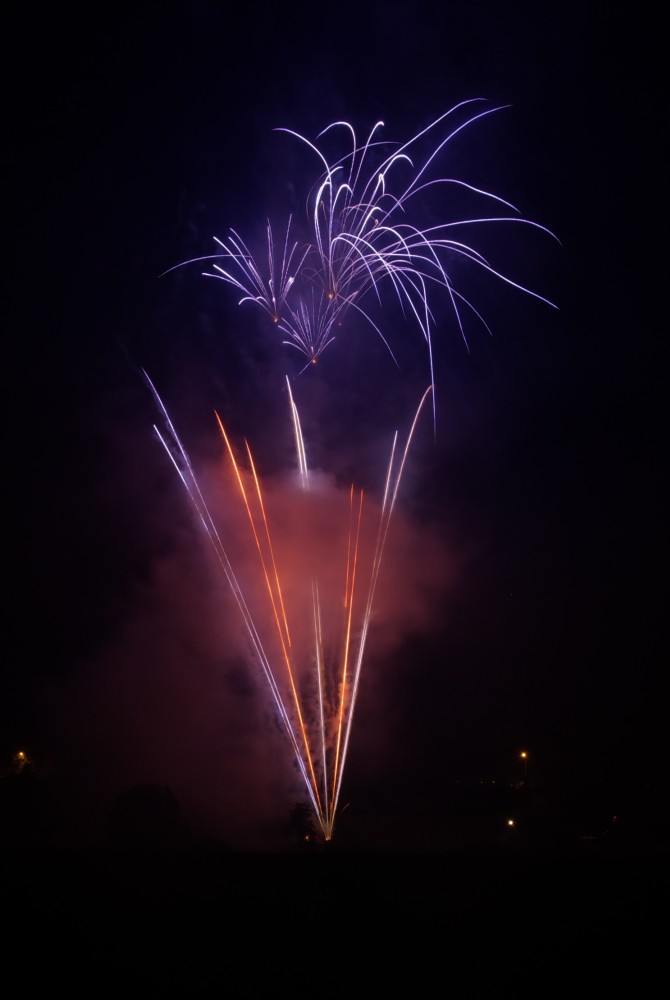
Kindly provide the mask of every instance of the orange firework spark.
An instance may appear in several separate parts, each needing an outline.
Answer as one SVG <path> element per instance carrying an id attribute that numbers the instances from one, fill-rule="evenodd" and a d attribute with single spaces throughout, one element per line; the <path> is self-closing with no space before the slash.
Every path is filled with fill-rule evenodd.
<path id="1" fill-rule="evenodd" d="M 358 602 L 361 536 L 363 521 L 363 491 L 350 487 L 349 522 L 344 578 L 342 631 L 339 657 L 326 657 L 321 590 L 317 573 L 306 584 L 311 592 L 313 652 L 306 657 L 313 682 L 307 688 L 299 683 L 300 667 L 304 668 L 305 654 L 293 644 L 282 579 L 282 569 L 276 551 L 268 511 L 250 447 L 246 444 L 247 468 L 243 470 L 218 413 L 216 418 L 234 473 L 238 492 L 251 529 L 259 562 L 259 572 L 269 604 L 269 612 L 253 611 L 229 558 L 190 461 L 158 392 L 145 372 L 146 380 L 164 417 L 164 429 L 154 428 L 176 469 L 212 545 L 240 611 L 257 660 L 268 683 L 324 839 L 332 839 L 377 582 L 390 523 L 408 451 L 421 411 L 432 387 L 422 397 L 401 455 L 397 456 L 397 432 L 394 437 L 373 548 L 373 553 L 364 595 Z M 298 412 L 287 380 L 302 490 L 309 496 L 310 482 Z M 271 634 L 275 636 L 277 652 L 272 652 Z M 316 691 L 316 706 L 310 703 Z"/>

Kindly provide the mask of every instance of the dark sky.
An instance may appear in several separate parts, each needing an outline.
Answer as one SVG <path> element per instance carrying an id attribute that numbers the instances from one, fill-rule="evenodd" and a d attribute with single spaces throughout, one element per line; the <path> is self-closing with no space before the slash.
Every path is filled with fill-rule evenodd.
<path id="1" fill-rule="evenodd" d="M 380 119 L 389 141 L 405 141 L 458 102 L 475 97 L 508 107 L 469 129 L 444 154 L 443 172 L 502 195 L 561 240 L 522 226 L 482 234 L 482 245 L 508 274 L 558 305 L 556 310 L 475 270 L 461 276 L 492 332 L 471 321 L 465 345 L 439 288 L 433 295 L 437 434 L 427 414 L 411 453 L 382 575 L 379 616 L 369 640 L 343 793 L 350 812 L 395 821 L 439 813 L 452 781 L 515 777 L 520 749 L 528 749 L 537 781 L 625 789 L 657 779 L 664 724 L 655 681 L 662 648 L 664 438 L 661 432 L 662 329 L 653 309 L 652 240 L 659 197 L 658 119 L 649 48 L 655 24 L 593 4 L 531 5 L 333 4 L 308 15 L 289 6 L 240 12 L 206 0 L 169 6 L 141 4 L 29 17 L 12 6 L 5 34 L 18 67 L 5 82 L 5 366 L 9 567 L 5 583 L 9 625 L 0 709 L 2 759 L 25 744 L 93 827 L 117 793 L 139 781 L 168 784 L 197 823 L 247 845 L 259 842 L 296 797 L 290 752 L 279 737 L 256 669 L 239 649 L 239 624 L 185 495 L 152 430 L 156 410 L 139 371 L 148 370 L 213 496 L 223 456 L 214 409 L 239 441 L 246 436 L 277 501 L 283 541 L 300 528 L 282 487 L 292 444 L 284 376 L 292 375 L 311 459 L 334 497 L 353 476 L 374 497 L 381 489 L 392 431 L 404 432 L 429 378 L 422 335 L 385 300 L 384 327 L 401 366 L 398 370 L 372 330 L 354 321 L 303 377 L 296 356 L 226 284 L 204 279 L 197 266 L 160 276 L 173 265 L 207 252 L 233 228 L 258 247 L 269 216 L 281 229 L 290 211 L 299 216 L 319 165 L 281 127 L 312 138 L 331 121 L 348 120 L 362 136 Z M 427 193 L 421 225 L 439 223 L 440 202 Z"/>

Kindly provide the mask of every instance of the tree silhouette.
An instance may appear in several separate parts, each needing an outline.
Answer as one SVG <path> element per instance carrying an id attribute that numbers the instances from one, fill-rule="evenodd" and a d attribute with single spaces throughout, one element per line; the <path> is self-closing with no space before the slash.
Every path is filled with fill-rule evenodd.
<path id="1" fill-rule="evenodd" d="M 154 784 L 139 784 L 131 787 L 117 797 L 109 817 L 108 830 L 111 841 L 116 846 L 129 848 L 150 849 L 158 849 L 178 846 L 183 833 L 180 805 L 176 797 L 168 787 Z"/>
<path id="2" fill-rule="evenodd" d="M 289 836 L 296 845 L 302 848 L 306 848 L 315 844 L 317 840 L 317 832 L 312 817 L 312 813 L 308 804 L 304 802 L 297 802 L 292 807 L 288 823 L 286 829 Z"/>

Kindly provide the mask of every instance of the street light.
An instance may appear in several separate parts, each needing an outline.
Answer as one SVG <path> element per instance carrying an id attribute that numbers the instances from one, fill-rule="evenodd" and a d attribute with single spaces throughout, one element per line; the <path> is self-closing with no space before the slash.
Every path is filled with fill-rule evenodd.
<path id="1" fill-rule="evenodd" d="M 520 751 L 520 758 L 523 762 L 524 776 L 523 780 L 526 785 L 527 779 L 528 752 L 524 751 Z"/>
<path id="2" fill-rule="evenodd" d="M 21 773 L 25 766 L 30 763 L 29 756 L 22 750 L 18 750 L 13 756 L 13 765 L 14 769 L 17 773 Z"/>

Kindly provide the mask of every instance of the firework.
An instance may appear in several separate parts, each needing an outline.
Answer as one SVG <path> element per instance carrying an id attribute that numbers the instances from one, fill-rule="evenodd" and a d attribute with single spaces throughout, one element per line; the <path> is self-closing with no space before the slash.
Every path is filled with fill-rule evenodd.
<path id="1" fill-rule="evenodd" d="M 462 337 L 467 343 L 464 312 L 468 312 L 489 329 L 475 305 L 457 289 L 451 276 L 455 263 L 464 260 L 511 286 L 556 308 L 549 300 L 517 282 L 493 265 L 471 239 L 483 225 L 522 224 L 557 238 L 543 226 L 522 216 L 511 202 L 456 177 L 430 176 L 437 160 L 459 133 L 503 108 L 475 99 L 459 103 L 401 145 L 384 142 L 378 137 L 384 122 L 377 122 L 361 144 L 351 123 L 339 121 L 325 127 L 313 141 L 289 129 L 277 129 L 308 147 L 321 169 L 307 197 L 305 227 L 308 237 L 303 243 L 291 236 L 295 225 L 291 216 L 280 240 L 275 239 L 270 221 L 267 225 L 267 255 L 257 258 L 234 229 L 227 238 L 214 237 L 218 250 L 213 254 L 183 262 L 178 267 L 198 262 L 209 265 L 203 275 L 223 281 L 242 293 L 239 305 L 251 303 L 264 312 L 282 335 L 283 343 L 303 354 L 307 364 L 315 362 L 331 343 L 349 311 L 362 316 L 393 354 L 377 317 L 385 286 L 390 286 L 399 309 L 415 321 L 427 345 L 431 381 L 434 385 L 432 340 L 434 323 L 428 290 L 437 285 L 446 292 Z M 481 204 L 481 212 L 425 227 L 412 223 L 411 212 L 420 196 L 422 200 L 438 189 L 467 193 Z M 335 136 L 345 138 L 344 150 L 328 158 L 322 147 Z"/>
<path id="2" fill-rule="evenodd" d="M 523 217 L 509 201 L 458 178 L 433 175 L 436 162 L 459 133 L 501 109 L 473 99 L 454 106 L 402 145 L 381 141 L 382 122 L 377 122 L 360 143 L 350 122 L 330 123 L 313 141 L 289 129 L 277 129 L 301 143 L 315 159 L 319 170 L 306 198 L 306 218 L 299 228 L 308 238 L 297 238 L 293 216 L 277 233 L 268 221 L 264 253 L 256 256 L 236 230 L 216 240 L 217 252 L 177 264 L 206 264 L 203 274 L 235 288 L 239 304 L 260 309 L 288 346 L 304 357 L 301 375 L 331 345 L 348 314 L 362 317 L 394 356 L 378 315 L 390 301 L 415 322 L 428 350 L 430 384 L 419 403 L 403 447 L 394 436 L 382 498 L 373 528 L 366 517 L 368 507 L 362 491 L 351 486 L 343 553 L 340 594 L 335 617 L 317 568 L 312 568 L 301 582 L 308 593 L 308 611 L 296 630 L 286 593 L 286 578 L 260 476 L 248 443 L 241 458 L 217 413 L 216 419 L 233 476 L 236 495 L 247 520 L 263 598 L 259 605 L 241 583 L 208 506 L 187 453 L 153 384 L 146 378 L 162 415 L 162 428 L 155 429 L 186 490 L 237 603 L 254 656 L 266 680 L 324 839 L 333 835 L 374 602 L 385 546 L 410 444 L 428 396 L 432 395 L 435 420 L 432 289 L 444 292 L 466 344 L 466 312 L 488 327 L 473 303 L 454 285 L 454 264 L 463 261 L 553 307 L 553 303 L 496 268 L 473 240 L 482 225 L 520 224 L 556 237 L 544 226 Z M 482 210 L 427 226 L 412 221 L 412 212 L 426 197 L 439 191 L 475 199 Z M 287 377 L 288 395 L 302 495 L 314 499 L 299 416 Z M 339 636 L 335 644 L 327 639 L 325 622 L 338 617 Z M 309 645 L 295 640 L 298 630 L 304 636 L 304 618 L 309 618 Z M 370 558 L 362 558 L 367 544 Z M 325 150 L 340 146 L 334 155 Z"/>
<path id="3" fill-rule="evenodd" d="M 381 506 L 372 528 L 366 527 L 366 538 L 373 542 L 368 563 L 363 562 L 362 530 L 364 509 L 364 491 L 350 487 L 345 550 L 341 555 L 340 632 L 335 641 L 325 633 L 321 582 L 316 571 L 302 582 L 309 592 L 311 641 L 308 646 L 294 638 L 297 631 L 304 637 L 304 623 L 296 630 L 285 597 L 285 581 L 260 480 L 249 445 L 245 444 L 245 462 L 240 460 L 218 414 L 216 418 L 234 476 L 238 497 L 247 516 L 258 561 L 258 577 L 263 595 L 260 612 L 240 582 L 186 450 L 159 395 L 148 375 L 143 373 L 162 415 L 162 427 L 153 427 L 176 470 L 221 567 L 242 616 L 254 658 L 268 684 L 279 719 L 291 745 L 297 766 L 325 841 L 332 838 L 376 590 L 391 519 L 411 441 L 430 388 L 423 395 L 402 450 L 394 434 Z M 287 386 L 294 429 L 301 491 L 309 498 L 311 484 L 299 416 L 287 378 Z"/>

